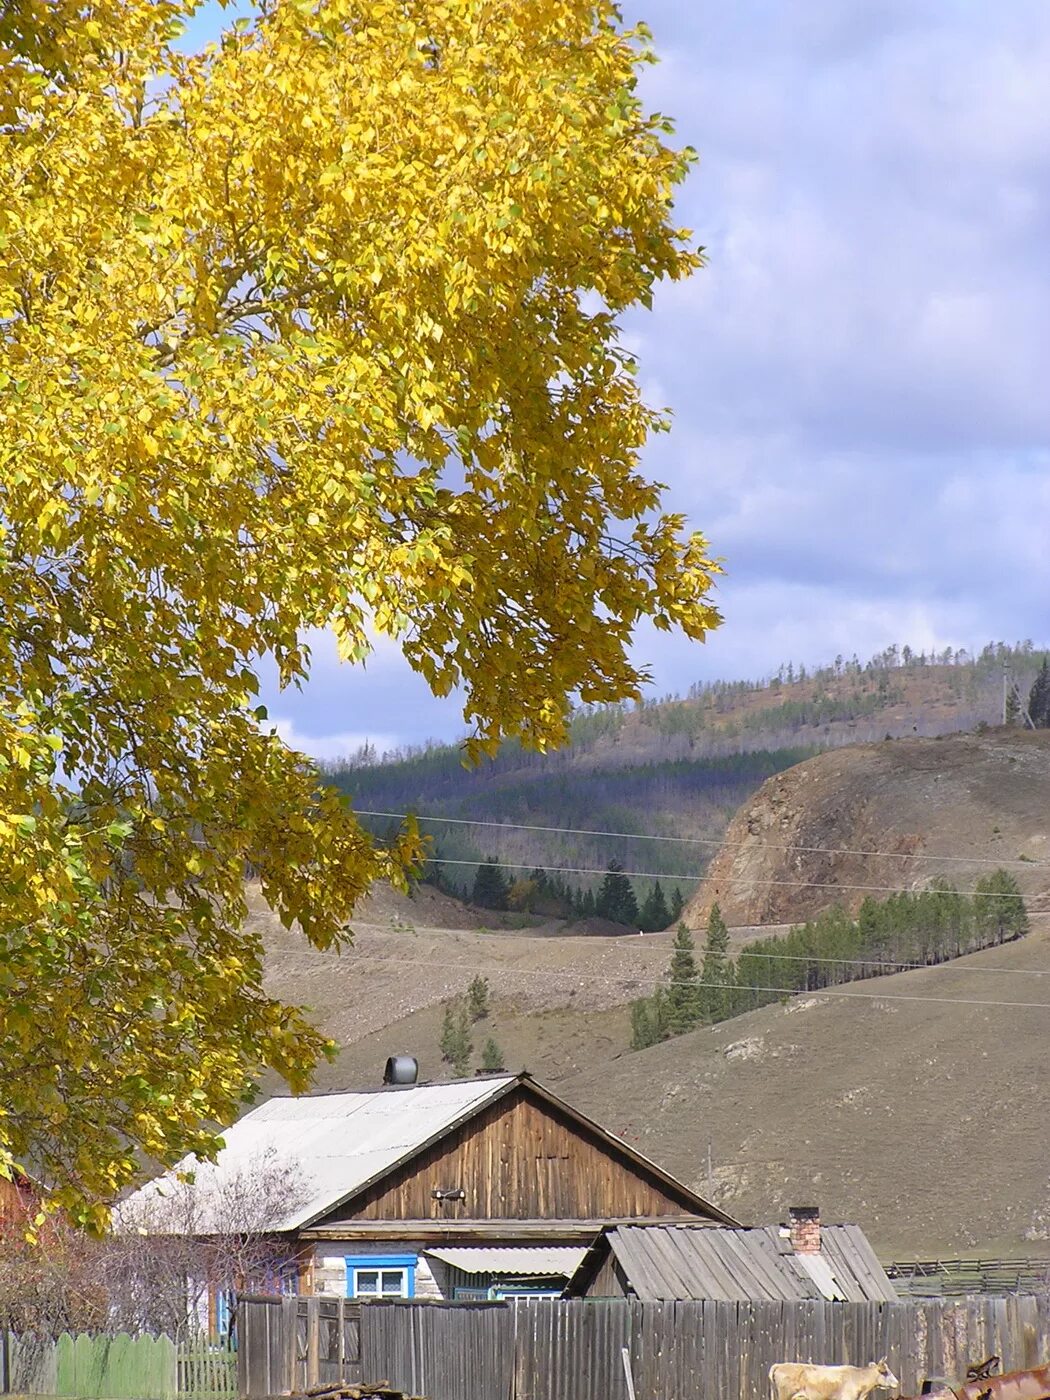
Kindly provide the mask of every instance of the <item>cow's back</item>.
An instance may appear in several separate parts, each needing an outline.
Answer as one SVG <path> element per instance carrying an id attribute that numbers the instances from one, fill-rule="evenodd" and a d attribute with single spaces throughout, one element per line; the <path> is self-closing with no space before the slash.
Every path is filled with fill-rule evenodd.
<path id="1" fill-rule="evenodd" d="M 855 1368 L 844 1366 L 828 1366 L 809 1363 L 778 1363 L 771 1367 L 769 1372 L 774 1400 L 792 1400 L 796 1396 L 803 1396 L 807 1400 L 833 1400 L 856 1374 Z"/>

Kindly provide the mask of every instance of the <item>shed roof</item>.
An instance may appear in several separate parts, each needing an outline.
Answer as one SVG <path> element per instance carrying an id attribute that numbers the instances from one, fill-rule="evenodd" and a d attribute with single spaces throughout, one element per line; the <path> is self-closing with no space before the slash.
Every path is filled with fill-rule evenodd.
<path id="1" fill-rule="evenodd" d="M 895 1301 L 898 1296 L 860 1228 L 854 1225 L 823 1225 L 820 1255 L 797 1254 L 779 1226 L 748 1229 L 684 1225 L 626 1226 L 605 1230 L 568 1285 L 569 1294 L 583 1294 L 610 1250 L 635 1296 L 646 1301 L 683 1299 L 732 1301 L 771 1300 Z"/>

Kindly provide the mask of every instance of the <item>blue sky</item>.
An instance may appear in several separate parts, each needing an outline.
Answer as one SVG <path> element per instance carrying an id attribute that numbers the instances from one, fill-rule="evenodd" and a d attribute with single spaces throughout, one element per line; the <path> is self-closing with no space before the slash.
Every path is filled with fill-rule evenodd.
<path id="1" fill-rule="evenodd" d="M 631 314 L 623 332 L 638 354 L 648 399 L 675 411 L 674 431 L 651 444 L 647 470 L 669 484 L 668 503 L 706 533 L 729 571 L 718 593 L 726 624 L 702 646 L 641 630 L 635 651 L 653 669 L 655 693 L 684 689 L 696 679 L 765 675 L 788 659 L 816 662 L 889 644 L 978 646 L 993 638 L 1050 641 L 1050 331 L 1050 5 L 1041 0 L 770 0 L 632 0 L 626 12 L 650 23 L 662 62 L 644 77 L 644 94 L 651 106 L 676 118 L 679 141 L 696 146 L 702 159 L 679 200 L 679 215 L 706 247 L 710 265 L 688 283 L 662 289 L 651 313 Z M 379 747 L 460 733 L 458 705 L 434 700 L 392 646 L 383 646 L 364 671 L 339 666 L 330 642 L 318 637 L 313 678 L 304 692 L 270 696 L 270 713 L 303 749 L 330 758 L 370 737 Z M 196 17 L 186 42 L 212 38 L 232 13 L 211 4 Z"/>

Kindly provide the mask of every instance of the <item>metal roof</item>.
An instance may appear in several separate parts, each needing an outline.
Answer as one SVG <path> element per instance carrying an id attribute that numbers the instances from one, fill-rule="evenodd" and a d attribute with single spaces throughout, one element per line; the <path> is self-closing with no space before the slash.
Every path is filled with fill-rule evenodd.
<path id="1" fill-rule="evenodd" d="M 239 1180 L 250 1185 L 252 1168 L 262 1161 L 287 1163 L 292 1177 L 303 1182 L 302 1201 L 277 1220 L 239 1221 L 239 1229 L 290 1231 L 311 1223 L 506 1090 L 519 1077 L 508 1075 L 363 1092 L 273 1098 L 243 1117 L 223 1134 L 225 1145 L 214 1164 L 201 1164 L 190 1158 L 133 1194 L 114 1211 L 117 1227 L 132 1224 L 140 1208 L 178 1191 L 175 1172 L 194 1172 L 194 1234 L 223 1233 L 223 1200 Z"/>
<path id="2" fill-rule="evenodd" d="M 425 1250 L 426 1254 L 469 1274 L 497 1273 L 517 1276 L 556 1277 L 567 1278 L 574 1274 L 588 1250 L 584 1246 L 535 1246 L 451 1247 L 432 1247 Z"/>
<path id="3" fill-rule="evenodd" d="M 854 1225 L 823 1225 L 820 1255 L 797 1255 L 781 1227 L 734 1229 L 711 1226 L 627 1226 L 606 1230 L 568 1286 L 569 1293 L 585 1292 L 607 1250 L 613 1253 L 633 1293 L 641 1300 L 707 1299 L 724 1301 L 829 1299 L 840 1301 L 894 1301 L 898 1296 L 860 1228 Z"/>

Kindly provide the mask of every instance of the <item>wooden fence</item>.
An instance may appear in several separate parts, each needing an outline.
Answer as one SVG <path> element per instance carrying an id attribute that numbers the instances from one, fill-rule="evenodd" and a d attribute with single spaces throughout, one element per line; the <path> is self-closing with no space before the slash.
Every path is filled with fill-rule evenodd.
<path id="1" fill-rule="evenodd" d="M 202 1341 L 178 1344 L 167 1336 L 93 1335 L 61 1335 L 57 1340 L 0 1333 L 0 1392 L 68 1398 L 72 1400 L 233 1400 L 237 1392 L 235 1359 L 230 1349 Z"/>
<path id="2" fill-rule="evenodd" d="M 887 1272 L 900 1296 L 929 1297 L 960 1297 L 980 1294 L 1035 1293 L 1050 1290 L 1050 1258 L 992 1259 L 982 1257 L 970 1259 L 920 1260 L 894 1263 L 887 1266 Z"/>
<path id="3" fill-rule="evenodd" d="M 296 1392 L 330 1381 L 364 1379 L 361 1367 L 361 1303 L 338 1298 L 242 1295 L 238 1300 L 236 1313 L 237 1351 L 237 1386 L 240 1396 L 271 1396 Z"/>
<path id="4" fill-rule="evenodd" d="M 1019 1296 L 901 1302 L 892 1304 L 640 1302 L 621 1300 L 522 1300 L 511 1303 L 436 1304 L 384 1301 L 357 1303 L 336 1299 L 241 1299 L 238 1306 L 239 1393 L 249 1397 L 276 1395 L 337 1379 L 388 1379 L 395 1386 L 433 1400 L 627 1400 L 622 1350 L 627 1349 L 638 1400 L 769 1400 L 769 1365 L 784 1360 L 862 1364 L 887 1354 L 906 1395 L 916 1395 L 925 1376 L 960 1377 L 970 1363 L 997 1352 L 1006 1370 L 1050 1361 L 1050 1309 L 1046 1296 Z"/>

